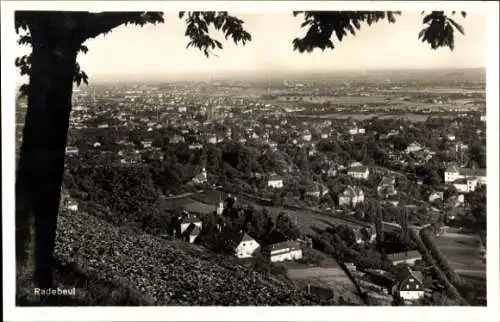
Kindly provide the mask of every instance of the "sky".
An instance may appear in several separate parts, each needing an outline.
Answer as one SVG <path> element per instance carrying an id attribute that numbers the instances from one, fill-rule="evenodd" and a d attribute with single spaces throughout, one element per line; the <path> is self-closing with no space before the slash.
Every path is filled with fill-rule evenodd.
<path id="1" fill-rule="evenodd" d="M 394 25 L 384 21 L 371 26 L 362 25 L 361 30 L 354 36 L 350 35 L 337 45 L 338 40 L 334 38 L 335 49 L 323 51 L 317 49 L 312 54 L 293 52 L 292 39 L 305 35 L 306 29 L 301 29 L 302 16 L 295 17 L 290 13 L 271 12 L 263 13 L 244 13 L 230 12 L 245 21 L 244 27 L 252 36 L 252 41 L 243 46 L 224 40 L 222 34 L 214 31 L 212 36 L 221 41 L 224 49 L 216 51 L 218 57 L 214 56 L 207 59 L 200 50 L 192 48 L 186 49 L 188 38 L 184 36 L 185 24 L 176 14 L 166 13 L 164 24 L 141 27 L 135 26 L 124 26 L 114 29 L 111 33 L 87 41 L 88 53 L 79 55 L 78 60 L 83 70 L 93 79 L 103 79 L 135 76 L 140 77 L 171 75 L 250 73 L 293 72 L 314 72 L 357 69 L 367 70 L 374 69 L 464 68 L 486 66 L 485 50 L 486 42 L 486 17 L 480 13 L 469 13 L 465 19 L 458 14 L 455 19 L 465 28 L 465 36 L 455 32 L 455 48 L 453 52 L 446 48 L 431 50 L 429 45 L 418 40 L 417 36 L 422 27 L 422 17 L 420 12 L 403 12 Z M 20 53 L 29 50 L 26 48 L 18 48 Z"/>

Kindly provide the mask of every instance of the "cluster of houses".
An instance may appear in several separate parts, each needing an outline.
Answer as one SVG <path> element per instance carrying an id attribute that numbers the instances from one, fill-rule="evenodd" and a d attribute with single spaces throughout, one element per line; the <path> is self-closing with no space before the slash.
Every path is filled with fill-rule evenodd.
<path id="1" fill-rule="evenodd" d="M 486 169 L 477 169 L 463 168 L 456 166 L 450 166 L 445 170 L 444 175 L 444 180 L 445 184 L 450 184 L 454 186 L 459 192 L 464 193 L 474 192 L 476 188 L 481 185 L 486 185 L 487 182 L 486 177 Z"/>
<path id="2" fill-rule="evenodd" d="M 359 269 L 352 263 L 346 263 L 346 267 L 363 291 L 369 294 L 375 294 L 375 297 L 390 298 L 398 298 L 407 305 L 417 304 L 425 297 L 426 291 L 422 274 L 417 264 L 422 261 L 422 256 L 416 251 L 409 251 L 387 255 L 393 264 L 394 270 L 396 274 L 389 274 L 387 271 L 378 269 Z"/>
<path id="3" fill-rule="evenodd" d="M 232 241 L 234 255 L 238 258 L 250 258 L 255 256 L 257 252 L 261 252 L 268 257 L 271 262 L 280 262 L 288 260 L 297 260 L 303 258 L 302 248 L 304 243 L 299 240 L 295 241 L 290 240 L 270 245 L 263 250 L 261 246 L 255 239 L 245 232 L 240 232 L 236 239 Z M 187 242 L 194 243 L 201 232 L 203 228 L 203 223 L 199 215 L 184 210 L 178 219 L 179 224 L 177 225 L 175 235 Z M 216 206 L 216 211 L 217 215 L 221 216 L 224 210 L 224 203 L 221 199 Z M 221 231 L 222 227 L 220 223 L 217 228 Z"/>

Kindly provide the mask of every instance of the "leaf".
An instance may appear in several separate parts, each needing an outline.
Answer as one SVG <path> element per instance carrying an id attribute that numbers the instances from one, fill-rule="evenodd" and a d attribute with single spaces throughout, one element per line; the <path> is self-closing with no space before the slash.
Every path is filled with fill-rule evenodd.
<path id="1" fill-rule="evenodd" d="M 463 28 L 460 24 L 456 23 L 453 19 L 449 18 L 448 19 L 448 20 L 455 28 L 456 29 L 462 34 L 464 35 L 465 33 Z"/>
<path id="2" fill-rule="evenodd" d="M 430 15 L 425 16 L 423 20 L 423 24 L 426 24 L 430 22 L 433 18 L 432 14 L 428 14 Z"/>
<path id="3" fill-rule="evenodd" d="M 88 51 L 88 47 L 84 45 L 81 45 L 79 49 L 79 51 L 83 52 L 85 55 Z"/>
<path id="4" fill-rule="evenodd" d="M 465 11 L 461 11 L 461 14 L 463 18 L 465 18 L 467 14 L 466 13 Z"/>
<path id="5" fill-rule="evenodd" d="M 427 28 L 425 28 L 421 30 L 418 35 L 418 39 L 422 38 L 425 34 L 427 30 Z"/>

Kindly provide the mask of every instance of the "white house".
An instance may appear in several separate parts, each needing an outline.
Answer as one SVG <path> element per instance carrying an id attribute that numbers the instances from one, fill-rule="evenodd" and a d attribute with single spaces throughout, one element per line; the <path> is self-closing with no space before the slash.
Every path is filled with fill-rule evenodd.
<path id="1" fill-rule="evenodd" d="M 152 146 L 152 141 L 148 140 L 144 140 L 146 141 L 141 141 L 141 146 L 142 144 L 143 148 L 151 148 Z"/>
<path id="2" fill-rule="evenodd" d="M 423 298 L 425 294 L 424 293 L 424 286 L 421 278 L 419 273 L 413 271 L 409 268 L 406 268 L 398 274 L 395 285 L 393 287 L 393 295 L 399 297 L 406 302 L 412 302 Z"/>
<path id="3" fill-rule="evenodd" d="M 309 133 L 307 133 L 302 136 L 302 140 L 307 142 L 311 141 L 312 137 L 313 136 Z"/>
<path id="4" fill-rule="evenodd" d="M 244 233 L 235 248 L 235 253 L 236 257 L 241 258 L 247 258 L 252 257 L 255 252 L 260 246 L 258 242 L 246 233 Z"/>
<path id="5" fill-rule="evenodd" d="M 420 144 L 416 143 L 411 143 L 411 145 L 410 143 L 406 149 L 406 153 L 410 153 L 415 152 L 422 150 L 422 148 Z"/>
<path id="6" fill-rule="evenodd" d="M 468 150 L 468 145 L 460 142 L 455 144 L 455 151 L 458 153 L 459 152 Z"/>
<path id="7" fill-rule="evenodd" d="M 216 144 L 217 142 L 217 138 L 216 136 L 212 136 L 208 138 L 208 143 L 211 144 Z"/>
<path id="8" fill-rule="evenodd" d="M 475 190 L 478 184 L 478 180 L 473 178 L 459 178 L 453 182 L 453 186 L 460 192 L 465 193 L 471 192 Z"/>
<path id="9" fill-rule="evenodd" d="M 207 172 L 205 168 L 203 167 L 201 172 L 191 180 L 191 183 L 199 184 L 203 184 L 208 182 Z"/>
<path id="10" fill-rule="evenodd" d="M 349 186 L 340 194 L 339 195 L 339 205 L 341 206 L 345 205 L 354 207 L 359 203 L 363 203 L 364 201 L 364 192 L 358 187 Z"/>
<path id="11" fill-rule="evenodd" d="M 67 146 L 66 149 L 66 154 L 69 155 L 77 155 L 79 153 L 79 149 L 76 147 L 71 146 Z"/>
<path id="12" fill-rule="evenodd" d="M 360 179 L 364 179 L 364 180 L 368 179 L 369 175 L 369 168 L 365 166 L 355 166 L 348 169 L 348 175 L 354 178 Z"/>
<path id="13" fill-rule="evenodd" d="M 74 200 L 70 198 L 68 198 L 65 203 L 65 207 L 67 210 L 74 211 L 78 211 L 78 203 Z"/>
<path id="14" fill-rule="evenodd" d="M 300 243 L 293 241 L 287 241 L 279 243 L 272 244 L 269 251 L 270 261 L 273 262 L 280 262 L 288 260 L 293 260 L 302 259 L 303 255 Z"/>
<path id="15" fill-rule="evenodd" d="M 378 194 L 386 197 L 393 196 L 397 194 L 397 190 L 395 188 L 395 179 L 394 177 L 384 176 L 381 181 L 377 187 L 377 192 Z"/>
<path id="16" fill-rule="evenodd" d="M 486 169 L 480 169 L 460 168 L 456 166 L 451 166 L 445 170 L 444 177 L 446 183 L 454 183 L 457 179 L 468 178 L 472 178 L 477 179 L 477 183 L 480 185 L 486 185 Z"/>
<path id="17" fill-rule="evenodd" d="M 202 227 L 202 221 L 196 216 L 195 215 L 184 212 L 181 218 L 180 231 L 182 235 L 188 228 L 191 224 L 193 224 L 199 228 L 201 229 Z"/>
<path id="18" fill-rule="evenodd" d="M 190 243 L 194 243 L 194 242 L 198 236 L 201 232 L 201 230 L 200 226 L 196 225 L 195 223 L 191 223 L 183 233 L 182 236 L 184 239 L 186 241 Z"/>
<path id="19" fill-rule="evenodd" d="M 444 193 L 441 191 L 437 192 L 434 192 L 430 194 L 428 200 L 429 202 L 433 202 L 437 200 L 441 200 L 442 201 L 444 197 Z"/>
<path id="20" fill-rule="evenodd" d="M 359 128 L 356 126 L 353 127 L 348 130 L 348 132 L 350 135 L 365 134 L 365 132 L 366 132 L 364 128 Z"/>
<path id="21" fill-rule="evenodd" d="M 284 187 L 282 179 L 276 176 L 271 176 L 268 180 L 268 184 L 267 182 L 268 187 L 274 188 L 276 189 L 280 189 Z"/>
<path id="22" fill-rule="evenodd" d="M 191 150 L 198 150 L 203 148 L 203 145 L 198 143 L 193 144 L 189 145 L 189 147 L 187 147 Z"/>
<path id="23" fill-rule="evenodd" d="M 414 265 L 416 261 L 420 260 L 422 259 L 422 255 L 417 251 L 410 251 L 408 252 L 404 252 L 396 253 L 388 255 L 389 260 L 394 264 L 392 265 L 397 265 L 403 263 L 409 264 L 410 265 Z"/>

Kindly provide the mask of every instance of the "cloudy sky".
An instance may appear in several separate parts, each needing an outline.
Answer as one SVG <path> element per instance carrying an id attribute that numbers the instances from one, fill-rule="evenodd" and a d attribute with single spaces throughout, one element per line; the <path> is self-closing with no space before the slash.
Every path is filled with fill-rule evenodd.
<path id="1" fill-rule="evenodd" d="M 465 19 L 457 15 L 456 20 L 463 25 L 466 35 L 456 34 L 455 51 L 445 48 L 434 51 L 417 39 L 418 32 L 422 29 L 420 12 L 403 12 L 394 25 L 385 21 L 371 26 L 364 25 L 356 36 L 348 36 L 332 51 L 321 52 L 317 50 L 311 54 L 301 54 L 293 51 L 292 41 L 295 37 L 304 35 L 305 29 L 300 28 L 302 17 L 295 17 L 290 13 L 232 13 L 245 21 L 244 27 L 252 34 L 252 41 L 245 46 L 237 46 L 229 42 L 224 42 L 221 34 L 214 31 L 213 35 L 223 43 L 225 49 L 217 51 L 218 57 L 207 58 L 197 49 L 186 49 L 188 38 L 184 36 L 185 23 L 172 13 L 165 15 L 165 24 L 144 27 L 126 26 L 116 28 L 110 33 L 87 42 L 89 53 L 79 55 L 79 61 L 83 69 L 94 79 L 135 75 L 139 76 L 154 75 L 185 75 L 201 73 L 214 73 L 221 74 L 235 72 L 324 71 L 355 69 L 482 67 L 486 65 L 485 58 L 486 20 L 484 16 L 478 13 L 470 13 Z M 20 53 L 28 49 L 18 48 Z"/>

